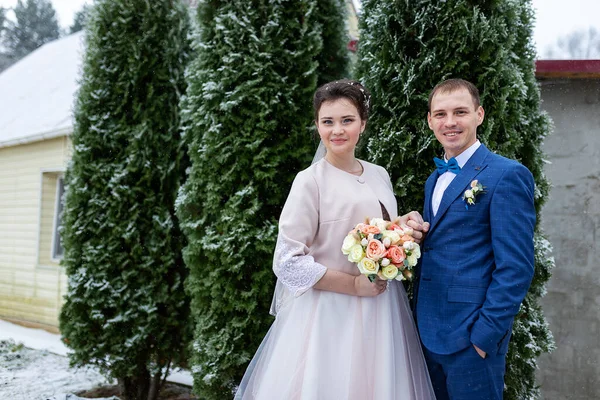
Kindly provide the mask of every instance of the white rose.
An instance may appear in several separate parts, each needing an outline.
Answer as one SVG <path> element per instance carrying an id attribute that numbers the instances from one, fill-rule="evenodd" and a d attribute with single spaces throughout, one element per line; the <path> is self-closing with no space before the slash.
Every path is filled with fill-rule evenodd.
<path id="1" fill-rule="evenodd" d="M 389 237 L 384 237 L 382 241 L 383 245 L 387 248 L 391 245 L 391 241 Z"/>
<path id="2" fill-rule="evenodd" d="M 390 260 L 387 258 L 383 258 L 380 262 L 382 267 L 386 267 L 387 266 L 390 264 Z"/>
<path id="3" fill-rule="evenodd" d="M 415 258 L 419 258 L 421 257 L 420 246 L 416 243 L 414 243 L 414 246 L 412 250 L 411 251 L 411 255 L 417 257 Z"/>
<path id="4" fill-rule="evenodd" d="M 469 198 L 473 198 L 473 191 L 471 190 L 466 190 L 464 193 L 464 197 L 468 199 Z"/>
<path id="5" fill-rule="evenodd" d="M 348 259 L 350 262 L 357 263 L 363 259 L 365 254 L 364 253 L 363 247 L 359 244 L 355 244 L 350 248 L 348 256 Z"/>
<path id="6" fill-rule="evenodd" d="M 413 254 L 412 254 L 406 258 L 407 261 L 409 266 L 412 267 L 414 267 L 417 263 L 417 257 Z"/>
<path id="7" fill-rule="evenodd" d="M 388 224 L 386 221 L 381 218 L 372 218 L 370 222 L 370 224 L 375 226 L 382 232 L 385 230 Z"/>
<path id="8" fill-rule="evenodd" d="M 391 280 L 396 278 L 399 274 L 399 270 L 396 266 L 392 265 L 388 265 L 390 266 L 384 267 L 382 269 L 382 273 L 384 277 L 388 280 Z"/>
<path id="9" fill-rule="evenodd" d="M 404 249 L 408 251 L 412 251 L 415 247 L 415 246 L 419 246 L 414 242 L 410 241 L 405 241 L 403 245 Z"/>
<path id="10" fill-rule="evenodd" d="M 367 246 L 368 242 L 367 238 L 363 238 L 360 243 L 363 246 Z"/>
<path id="11" fill-rule="evenodd" d="M 369 275 L 372 274 L 376 274 L 379 270 L 379 264 L 373 260 L 366 257 L 363 257 L 357 265 L 361 273 Z"/>
<path id="12" fill-rule="evenodd" d="M 353 235 L 349 235 L 344 238 L 344 240 L 342 246 L 342 252 L 344 255 L 348 255 L 352 246 L 353 246 L 359 243 Z"/>
<path id="13" fill-rule="evenodd" d="M 391 230 L 385 230 L 387 231 L 383 231 L 383 238 L 389 238 L 390 242 L 390 245 L 395 245 L 399 243 L 401 239 L 401 234 L 398 232 L 394 230 L 390 231 Z M 389 245 L 385 246 L 389 248 Z"/>

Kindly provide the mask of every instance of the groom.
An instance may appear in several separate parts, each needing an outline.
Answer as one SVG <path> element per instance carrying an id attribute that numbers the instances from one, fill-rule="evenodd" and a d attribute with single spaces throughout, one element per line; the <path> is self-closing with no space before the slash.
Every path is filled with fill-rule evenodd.
<path id="1" fill-rule="evenodd" d="M 476 129 L 485 119 L 477 88 L 469 82 L 459 79 L 451 79 L 436 85 L 429 97 L 428 125 L 444 148 L 444 159 L 435 159 L 437 168 L 426 181 L 423 219 L 430 222 L 427 235 L 421 247 L 420 276 L 415 286 L 416 319 L 437 400 L 452 399 L 502 399 L 506 356 L 514 318 L 527 292 L 534 273 L 534 255 L 533 236 L 536 219 L 534 204 L 534 181 L 529 170 L 517 162 L 492 153 L 477 140 Z"/>

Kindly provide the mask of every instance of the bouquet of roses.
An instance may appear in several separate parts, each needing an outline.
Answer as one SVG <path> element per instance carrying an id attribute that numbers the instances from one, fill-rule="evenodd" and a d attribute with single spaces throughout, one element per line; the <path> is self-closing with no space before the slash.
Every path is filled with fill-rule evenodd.
<path id="1" fill-rule="evenodd" d="M 342 246 L 342 253 L 348 256 L 349 261 L 357 264 L 359 270 L 373 282 L 377 276 L 385 280 L 411 280 L 413 276 L 412 270 L 420 256 L 420 248 L 413 238 L 413 229 L 405 225 L 400 226 L 396 223 L 377 218 L 373 218 L 363 223 L 359 223 L 344 239 Z"/>

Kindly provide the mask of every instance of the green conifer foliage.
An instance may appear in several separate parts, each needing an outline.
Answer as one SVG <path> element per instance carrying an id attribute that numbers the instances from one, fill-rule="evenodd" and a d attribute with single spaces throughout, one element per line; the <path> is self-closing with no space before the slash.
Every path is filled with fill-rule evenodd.
<path id="1" fill-rule="evenodd" d="M 309 128 L 312 118 L 311 101 L 317 79 L 315 58 L 321 49 L 320 30 L 314 16 L 316 0 L 281 1 L 247 0 L 224 0 L 199 3 L 197 14 L 199 30 L 194 41 L 198 51 L 187 72 L 189 87 L 183 104 L 184 134 L 191 163 L 187 179 L 178 196 L 177 211 L 189 243 L 184 250 L 184 258 L 190 271 L 187 287 L 192 297 L 192 308 L 196 325 L 192 357 L 195 389 L 201 399 L 220 399 L 230 398 L 246 367 L 272 322 L 268 313 L 275 281 L 271 267 L 279 216 L 295 173 L 308 166 L 316 146 Z"/>
<path id="2" fill-rule="evenodd" d="M 6 19 L 6 9 L 5 9 L 2 7 L 0 7 L 0 35 L 3 33 L 5 25 Z"/>
<path id="3" fill-rule="evenodd" d="M 321 33 L 323 45 L 321 51 L 317 57 L 318 67 L 317 71 L 318 77 L 317 85 L 344 78 L 349 78 L 349 66 L 350 60 L 349 51 L 347 45 L 349 38 L 346 27 L 346 20 L 347 16 L 345 0 L 317 0 L 317 7 L 316 18 L 321 27 Z"/>
<path id="4" fill-rule="evenodd" d="M 44 44 L 56 39 L 60 36 L 60 31 L 54 8 L 49 0 L 19 0 L 14 8 L 15 21 L 8 21 L 3 39 L 3 45 L 8 49 L 7 53 L 15 61 L 23 57 Z"/>
<path id="5" fill-rule="evenodd" d="M 550 118 L 540 110 L 540 96 L 534 73 L 535 51 L 531 40 L 533 14 L 530 1 L 489 0 L 483 1 L 462 0 L 403 2 L 383 0 L 363 0 L 362 5 L 361 36 L 356 75 L 370 89 L 373 96 L 372 114 L 369 123 L 369 136 L 361 149 L 366 158 L 387 168 L 392 177 L 401 213 L 414 209 L 422 211 L 424 182 L 434 168 L 432 158 L 441 154 L 442 150 L 426 123 L 428 93 L 438 82 L 450 78 L 463 78 L 472 82 L 479 88 L 483 107 L 486 111 L 485 121 L 478 131 L 480 140 L 495 152 L 520 161 L 533 173 L 536 184 L 535 202 L 538 215 L 535 244 L 536 273 L 531 288 L 516 318 L 507 363 L 505 399 L 534 398 L 540 394 L 535 382 L 536 359 L 541 353 L 552 350 L 554 343 L 540 306 L 540 300 L 554 263 L 550 245 L 543 235 L 539 221 L 539 212 L 548 194 L 548 183 L 543 172 L 542 141 L 551 128 Z"/>
<path id="6" fill-rule="evenodd" d="M 73 18 L 73 22 L 69 29 L 69 33 L 72 34 L 81 30 L 85 27 L 86 20 L 91 8 L 91 4 L 84 4 L 80 10 L 75 13 Z"/>
<path id="7" fill-rule="evenodd" d="M 185 348 L 191 336 L 189 317 L 189 300 L 183 288 L 187 272 L 181 254 L 183 241 L 174 212 L 176 194 L 184 175 L 181 165 L 183 150 L 178 132 L 180 120 L 179 105 L 181 95 L 185 90 L 184 72 L 189 50 L 189 21 L 185 7 L 176 0 L 100 0 L 92 9 L 85 30 L 86 48 L 80 85 L 75 107 L 75 128 L 72 136 L 73 154 L 66 176 L 67 185 L 62 236 L 65 252 L 63 263 L 69 278 L 68 292 L 60 317 L 60 327 L 65 342 L 72 349 L 71 362 L 75 365 L 94 365 L 120 382 L 126 399 L 155 399 L 166 371 L 172 363 L 185 360 Z"/>

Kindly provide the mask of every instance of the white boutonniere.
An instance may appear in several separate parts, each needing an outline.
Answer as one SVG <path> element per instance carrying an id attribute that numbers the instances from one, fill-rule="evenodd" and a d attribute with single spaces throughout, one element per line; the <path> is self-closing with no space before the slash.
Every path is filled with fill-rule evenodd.
<path id="1" fill-rule="evenodd" d="M 462 198 L 465 203 L 465 208 L 468 209 L 469 205 L 474 205 L 476 200 L 477 196 L 485 192 L 485 187 L 477 180 L 473 180 L 470 185 L 470 189 L 467 189 L 464 193 Z"/>

